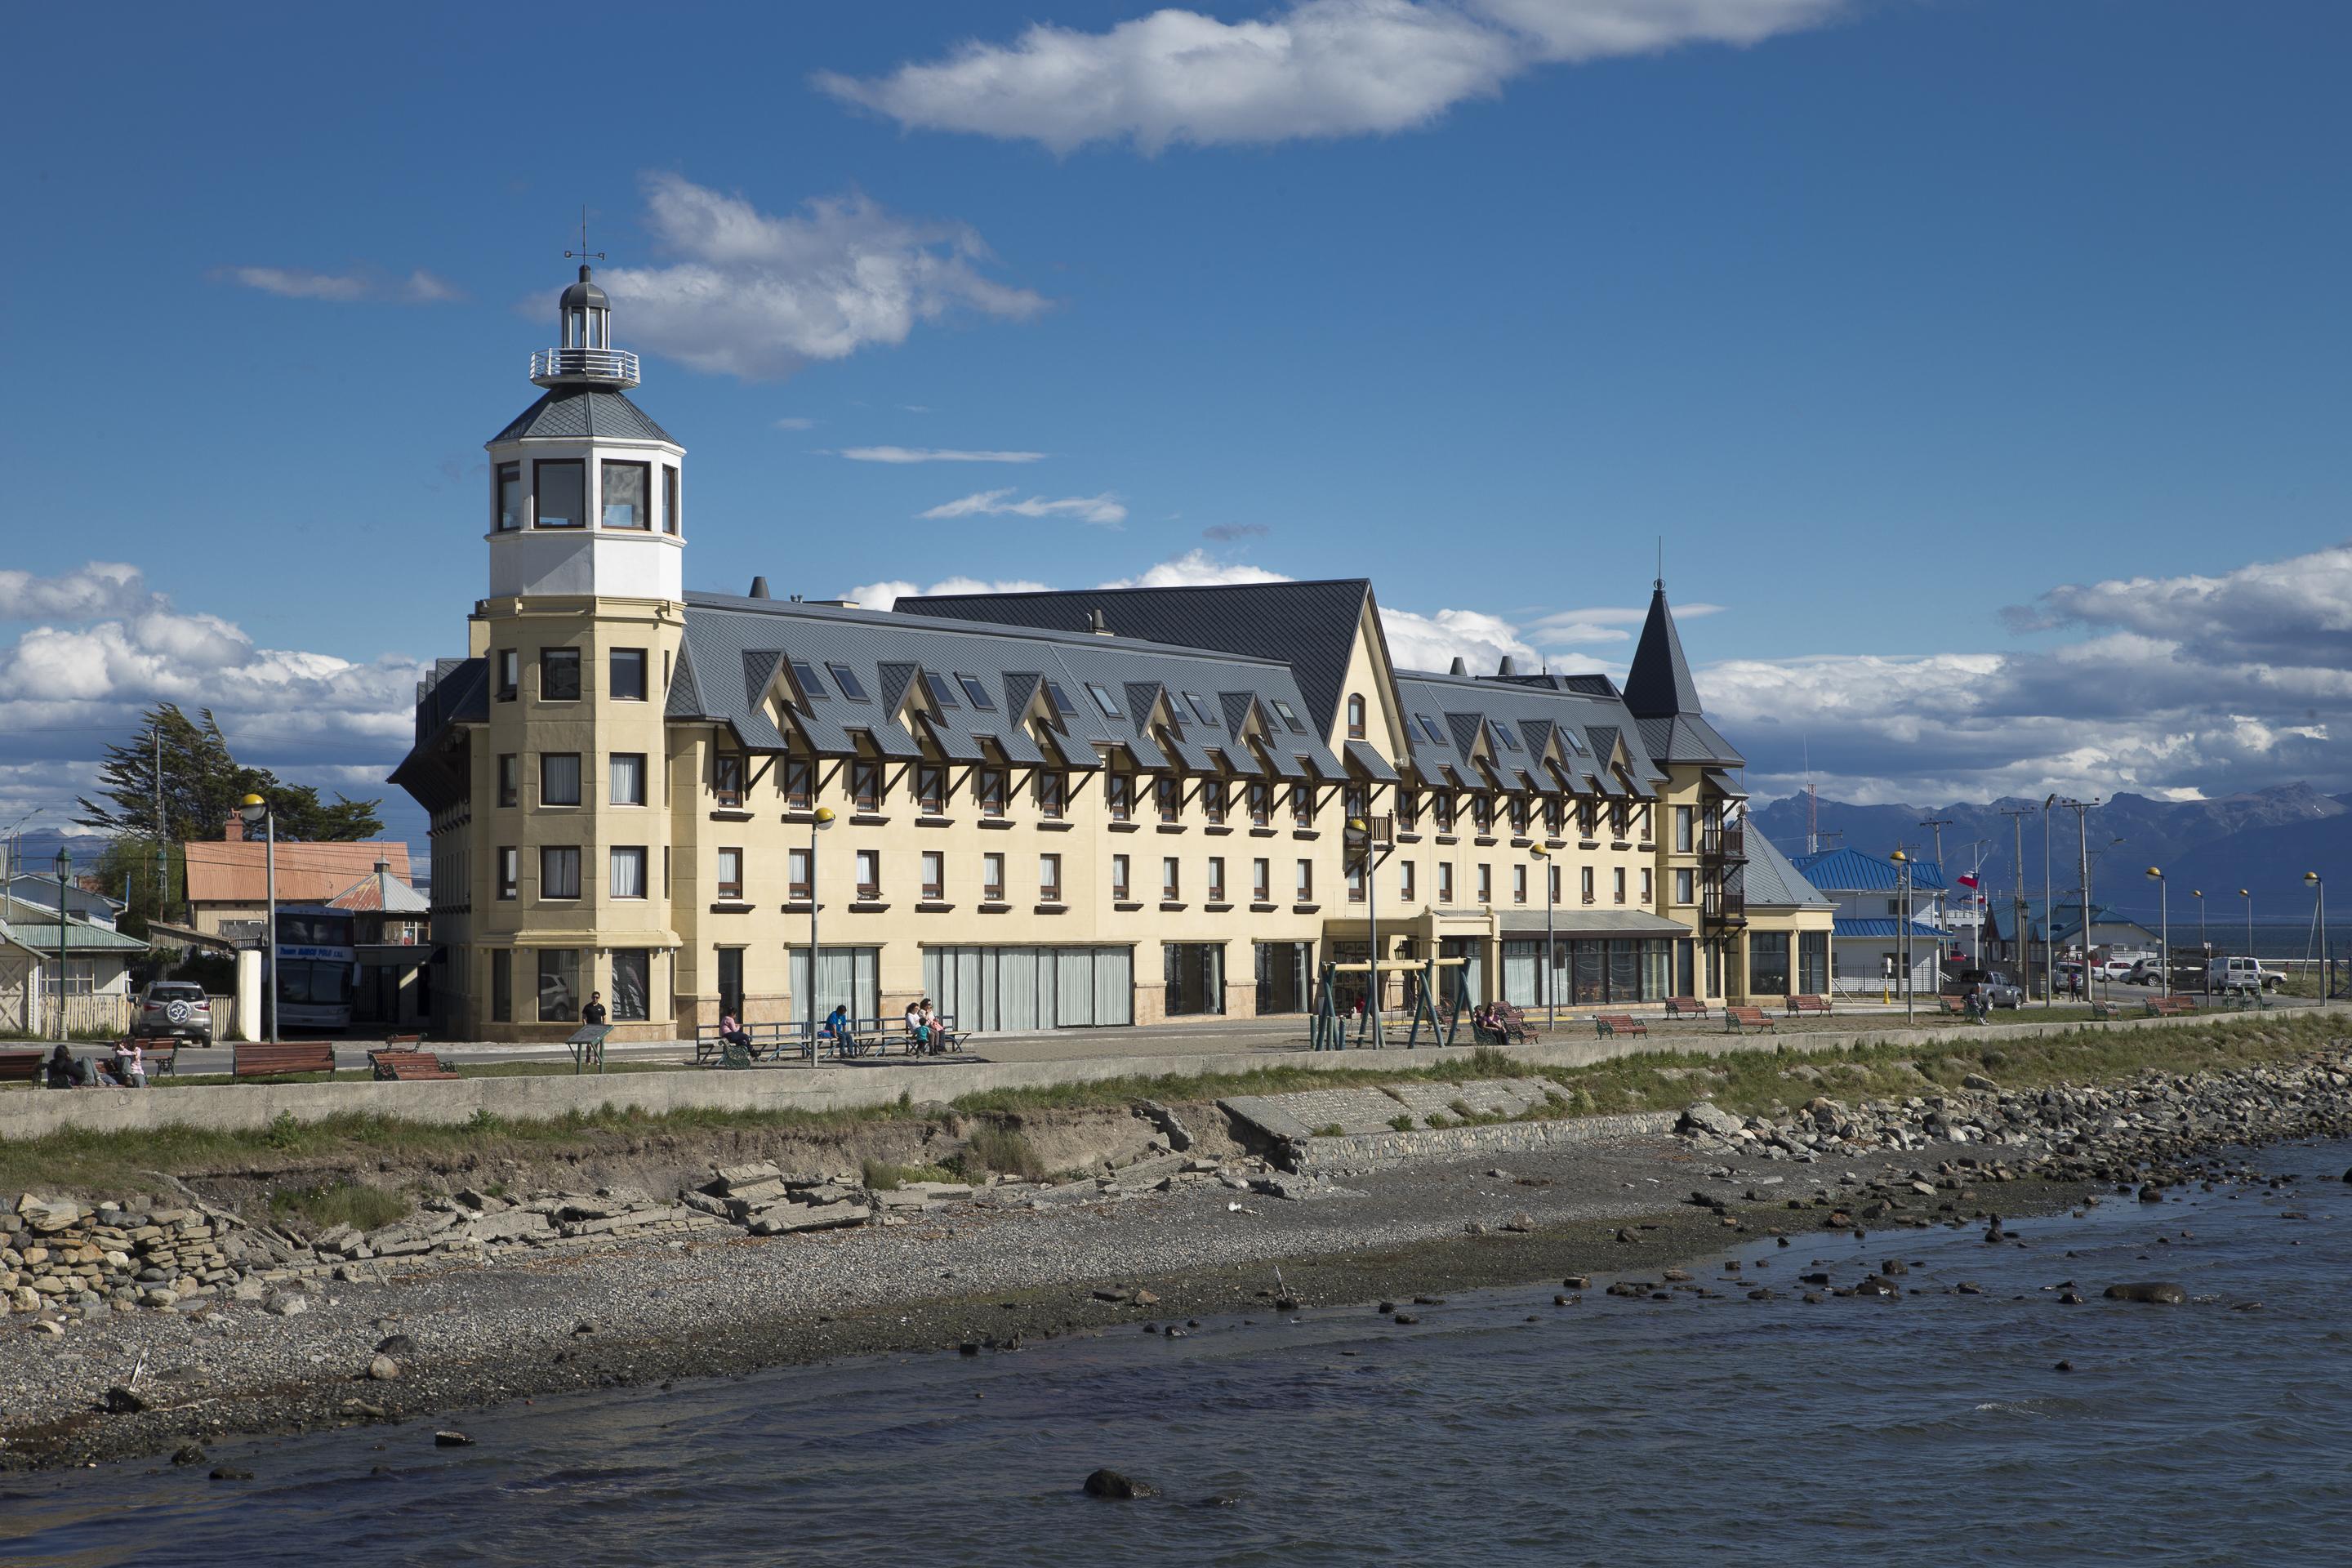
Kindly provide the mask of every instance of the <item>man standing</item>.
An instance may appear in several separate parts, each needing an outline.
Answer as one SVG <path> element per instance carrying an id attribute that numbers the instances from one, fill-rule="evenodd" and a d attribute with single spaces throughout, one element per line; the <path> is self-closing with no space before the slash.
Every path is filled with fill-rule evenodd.
<path id="1" fill-rule="evenodd" d="M 580 1017 L 583 1026 L 601 1026 L 606 1023 L 608 1010 L 601 1001 L 601 991 L 592 991 L 591 1000 L 582 1008 Z"/>

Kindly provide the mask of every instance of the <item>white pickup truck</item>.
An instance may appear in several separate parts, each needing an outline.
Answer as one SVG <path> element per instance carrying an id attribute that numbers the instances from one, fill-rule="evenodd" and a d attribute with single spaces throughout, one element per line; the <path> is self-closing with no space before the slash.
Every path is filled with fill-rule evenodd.
<path id="1" fill-rule="evenodd" d="M 2250 957 L 2217 957 L 2210 961 L 2208 977 L 2210 989 L 2222 992 L 2277 991 L 2283 984 L 2285 977 L 2279 971 L 2261 968 L 2257 960 Z"/>

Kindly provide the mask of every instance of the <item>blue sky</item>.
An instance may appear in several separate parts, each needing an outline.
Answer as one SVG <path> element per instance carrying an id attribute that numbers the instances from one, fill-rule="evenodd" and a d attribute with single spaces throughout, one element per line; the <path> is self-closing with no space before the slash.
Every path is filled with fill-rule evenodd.
<path id="1" fill-rule="evenodd" d="M 1024 5 L 410 7 L 398 22 L 313 7 L 17 16 L 22 76 L 0 112 L 11 148 L 0 405 L 21 524 L 0 562 L 0 821 L 71 793 L 105 735 L 157 694 L 216 705 L 247 755 L 358 791 L 398 757 L 414 663 L 462 649 L 462 614 L 483 587 L 481 442 L 526 404 L 583 203 L 615 283 L 617 340 L 648 355 L 640 403 L 688 446 L 689 584 L 737 589 L 755 573 L 809 595 L 956 577 L 1076 586 L 1143 575 L 1371 575 L 1410 650 L 1527 648 L 1582 668 L 1622 668 L 1663 535 L 1669 581 L 1703 684 L 1773 793 L 1810 757 L 1831 794 L 1921 800 L 2064 786 L 2216 794 L 2296 777 L 2352 790 L 2336 722 L 2352 592 L 2346 503 L 2347 11 L 2315 0 L 1323 0 L 1203 5 L 1146 26 L 1139 5 Z M 1042 455 L 1025 461 L 856 461 L 873 450 Z"/>

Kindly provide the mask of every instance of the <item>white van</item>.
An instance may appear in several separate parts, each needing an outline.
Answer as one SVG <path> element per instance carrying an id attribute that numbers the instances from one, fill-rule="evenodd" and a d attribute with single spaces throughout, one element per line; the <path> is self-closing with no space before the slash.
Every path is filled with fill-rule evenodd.
<path id="1" fill-rule="evenodd" d="M 2252 993 L 2257 990 L 2277 991 L 2284 981 L 2284 976 L 2278 971 L 2263 969 L 2255 959 L 2249 957 L 2218 957 L 2210 961 L 2208 977 L 2210 987 L 2215 991 Z"/>

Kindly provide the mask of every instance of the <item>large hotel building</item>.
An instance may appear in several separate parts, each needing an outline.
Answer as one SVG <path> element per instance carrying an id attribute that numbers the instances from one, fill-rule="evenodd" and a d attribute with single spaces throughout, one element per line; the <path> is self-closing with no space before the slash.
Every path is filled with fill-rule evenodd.
<path id="1" fill-rule="evenodd" d="M 1375 936 L 1387 959 L 1454 958 L 1472 997 L 1618 1010 L 1687 994 L 1730 1002 L 1827 989 L 1832 908 L 1745 822 L 1739 754 L 1705 718 L 1661 584 L 1627 677 L 1395 668 L 1367 580 L 901 598 L 890 611 L 771 597 L 762 578 L 744 596 L 685 590 L 684 447 L 630 401 L 636 357 L 612 347 L 610 304 L 585 268 L 560 298 L 560 346 L 532 356 L 541 397 L 489 441 L 488 590 L 468 618 L 467 656 L 441 661 L 418 693 L 414 749 L 392 776 L 430 812 L 436 1001 L 445 1035 L 525 1040 L 568 1034 L 589 992 L 604 992 L 618 1038 L 671 1038 L 730 1011 L 749 1021 L 798 1019 L 844 1003 L 859 1017 L 888 1016 L 923 994 L 970 1029 L 1063 1027 L 1308 1011 L 1326 962 L 1363 963 Z M 1350 823 L 1371 824 L 1380 858 L 1368 869 Z"/>

